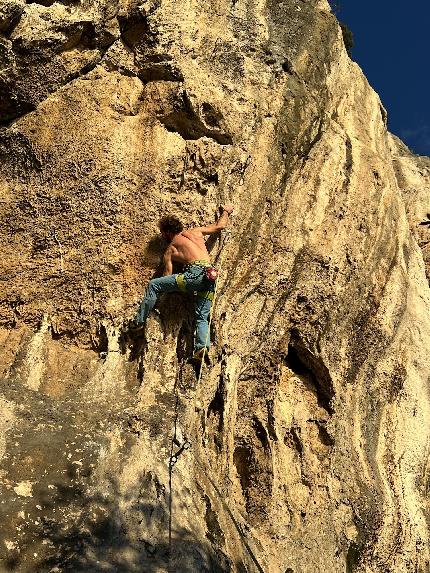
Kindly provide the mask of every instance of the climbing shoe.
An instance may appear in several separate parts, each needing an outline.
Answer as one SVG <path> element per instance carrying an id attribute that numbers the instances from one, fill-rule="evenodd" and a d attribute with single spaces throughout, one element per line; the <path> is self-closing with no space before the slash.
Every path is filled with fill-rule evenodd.
<path id="1" fill-rule="evenodd" d="M 123 324 L 122 331 L 123 336 L 127 338 L 132 337 L 132 338 L 137 337 L 143 334 L 144 332 L 145 323 L 139 323 L 134 320 L 129 320 Z"/>
<path id="2" fill-rule="evenodd" d="M 192 361 L 196 363 L 201 363 L 205 362 L 205 364 L 209 366 L 211 362 L 210 363 L 209 353 L 209 349 L 205 347 L 202 347 L 194 353 L 193 358 L 192 356 Z"/>
<path id="3" fill-rule="evenodd" d="M 128 329 L 130 333 L 137 333 L 142 332 L 145 326 L 145 323 L 139 323 L 134 320 L 130 320 L 128 324 Z"/>

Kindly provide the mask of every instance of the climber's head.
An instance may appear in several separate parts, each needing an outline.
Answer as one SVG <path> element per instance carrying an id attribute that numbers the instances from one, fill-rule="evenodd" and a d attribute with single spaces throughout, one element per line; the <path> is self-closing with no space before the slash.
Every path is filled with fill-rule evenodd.
<path id="1" fill-rule="evenodd" d="M 163 237 L 171 242 L 174 236 L 182 232 L 184 228 L 180 220 L 176 217 L 172 215 L 167 215 L 160 219 L 159 224 L 159 228 Z"/>

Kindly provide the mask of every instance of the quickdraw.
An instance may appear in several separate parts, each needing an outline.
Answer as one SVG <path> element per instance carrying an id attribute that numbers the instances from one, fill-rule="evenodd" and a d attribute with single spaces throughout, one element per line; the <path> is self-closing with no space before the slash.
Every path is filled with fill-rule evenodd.
<path id="1" fill-rule="evenodd" d="M 185 451 L 192 447 L 190 446 L 192 445 L 190 441 L 186 439 L 182 445 L 181 445 L 175 440 L 173 441 L 177 444 L 176 445 L 180 446 L 178 450 L 173 454 L 170 457 L 169 461 L 169 465 L 172 467 L 177 463 L 179 456 Z"/>

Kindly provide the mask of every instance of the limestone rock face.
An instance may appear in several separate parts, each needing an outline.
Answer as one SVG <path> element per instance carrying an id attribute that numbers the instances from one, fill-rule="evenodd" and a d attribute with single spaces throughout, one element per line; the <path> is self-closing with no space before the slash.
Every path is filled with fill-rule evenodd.
<path id="1" fill-rule="evenodd" d="M 401 140 L 390 134 L 390 144 L 398 185 L 402 192 L 409 222 L 411 229 L 414 234 L 417 241 L 423 252 L 423 256 L 426 267 L 426 275 L 428 280 L 430 280 L 430 158 L 421 156 L 417 156 L 410 152 L 406 146 Z"/>
<path id="2" fill-rule="evenodd" d="M 0 263 L 1 418 L 0 425 L 1 485 L 0 570 L 22 572 L 203 572 L 330 573 L 423 572 L 429 570 L 428 502 L 430 298 L 423 257 L 427 243 L 429 159 L 417 159 L 386 131 L 386 113 L 357 65 L 346 54 L 340 29 L 325 0 L 190 0 L 115 0 L 44 2 L 2 1 L 0 8 L 0 184 L 2 255 Z M 156 273 L 164 246 L 157 234 L 157 220 L 165 213 L 177 214 L 188 227 L 214 221 L 219 203 L 234 202 L 237 211 L 228 233 L 210 242 L 211 255 L 221 271 L 212 324 L 212 368 L 204 371 L 198 384 L 188 359 L 192 344 L 192 298 L 179 293 L 164 297 L 147 323 L 145 337 L 130 346 L 119 338 L 121 322 L 132 316 L 150 278 Z"/>

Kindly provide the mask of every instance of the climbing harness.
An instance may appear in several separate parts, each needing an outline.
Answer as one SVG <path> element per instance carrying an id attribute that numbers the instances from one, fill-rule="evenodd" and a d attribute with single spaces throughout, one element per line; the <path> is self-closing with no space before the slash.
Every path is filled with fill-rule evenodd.
<path id="1" fill-rule="evenodd" d="M 184 266 L 184 272 L 176 275 L 176 283 L 181 292 L 187 292 L 187 286 L 185 278 L 185 274 L 193 267 L 201 267 L 201 274 L 205 276 L 211 283 L 215 283 L 218 276 L 218 270 L 214 267 L 210 265 L 209 261 L 205 260 L 196 260 Z"/>

